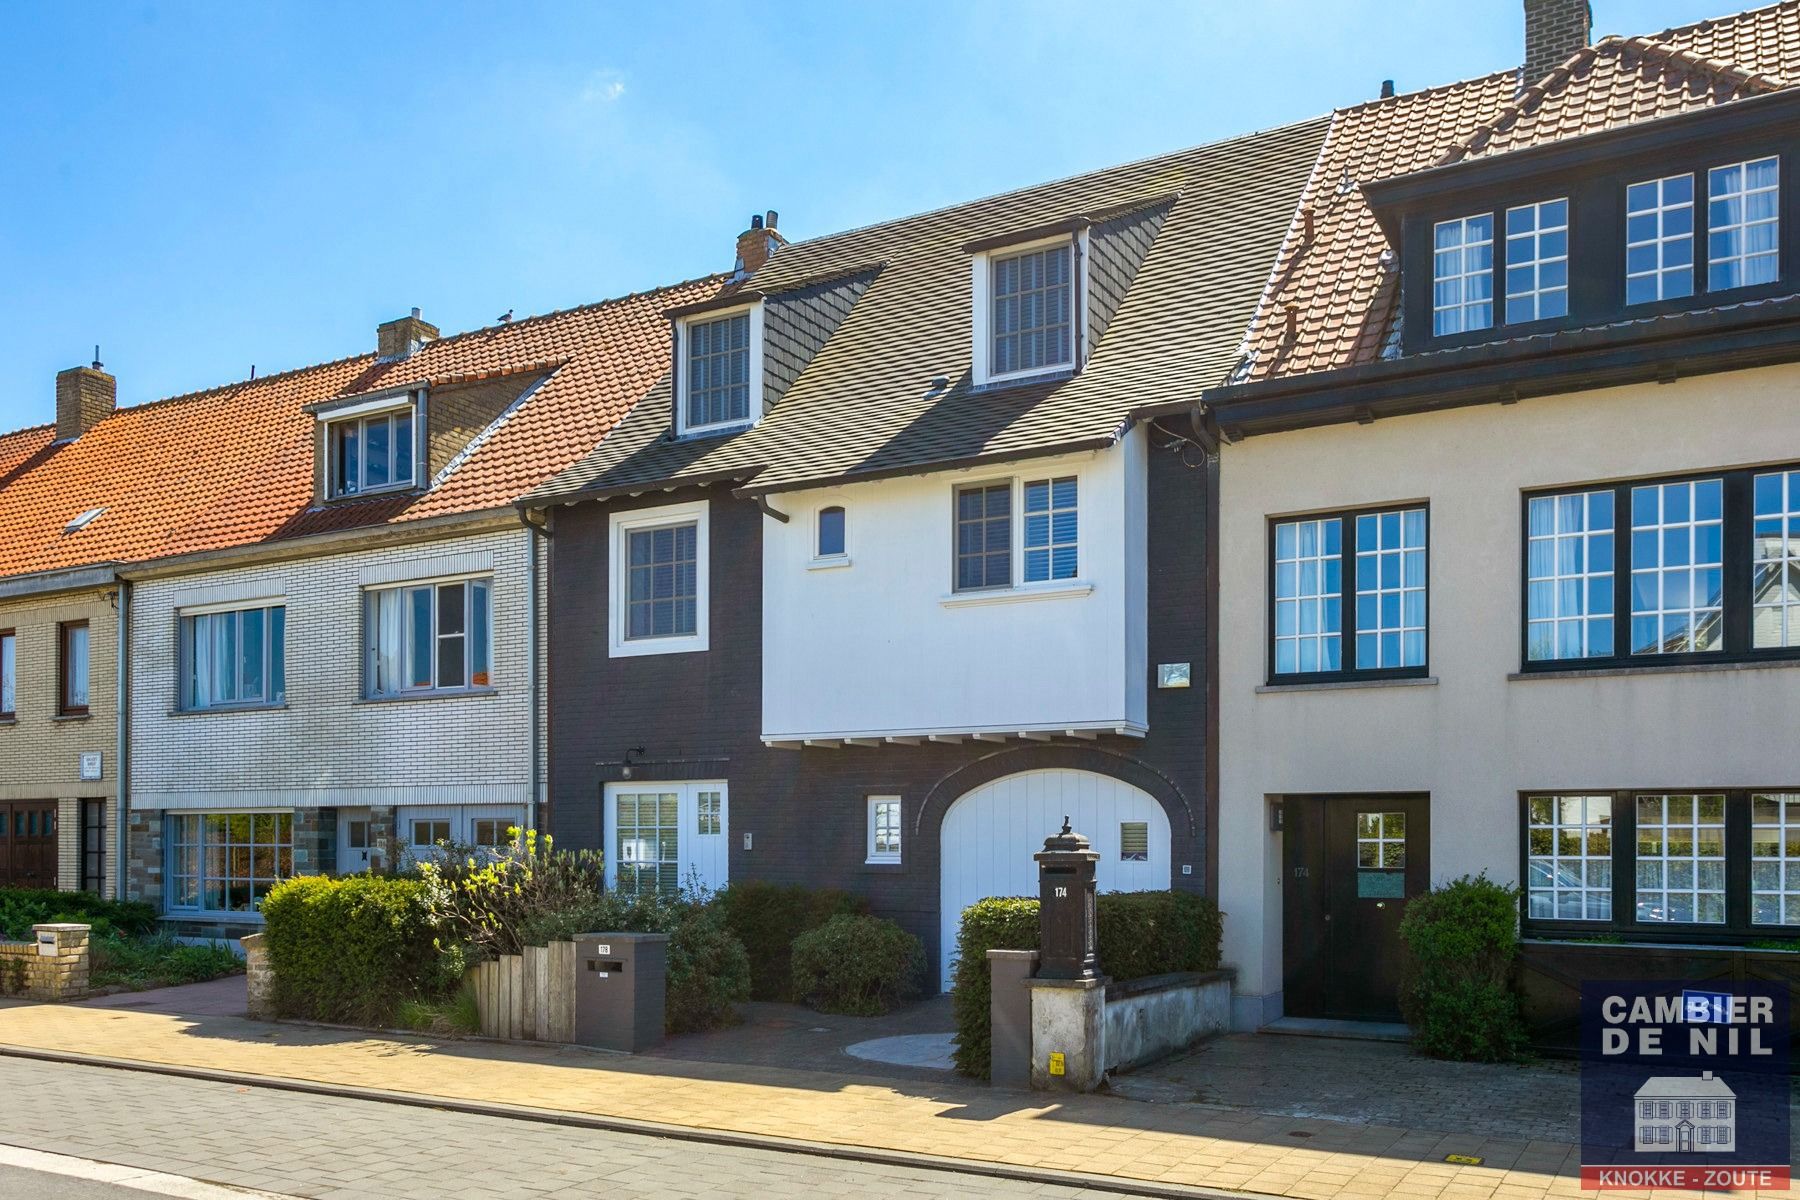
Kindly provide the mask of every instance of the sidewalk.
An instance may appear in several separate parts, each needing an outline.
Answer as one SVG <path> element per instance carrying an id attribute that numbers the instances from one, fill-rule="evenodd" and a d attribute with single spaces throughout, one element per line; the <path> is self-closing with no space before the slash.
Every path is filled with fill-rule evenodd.
<path id="1" fill-rule="evenodd" d="M 764 1137 L 1115 1177 L 1148 1182 L 1326 1200 L 1394 1195 L 1426 1200 L 1517 1200 L 1582 1194 L 1575 1173 L 1575 1148 L 1565 1143 L 1491 1138 L 1264 1113 L 1211 1104 L 1157 1105 L 1101 1096 L 1051 1097 L 996 1090 L 965 1082 L 916 1082 L 753 1066 L 614 1056 L 580 1049 L 380 1036 L 294 1024 L 269 1024 L 214 1013 L 185 1015 L 125 1008 L 0 1002 L 0 1048 L 49 1051 L 489 1104 L 507 1105 Z M 1445 1163 L 1447 1154 L 1481 1157 L 1480 1167 Z"/>

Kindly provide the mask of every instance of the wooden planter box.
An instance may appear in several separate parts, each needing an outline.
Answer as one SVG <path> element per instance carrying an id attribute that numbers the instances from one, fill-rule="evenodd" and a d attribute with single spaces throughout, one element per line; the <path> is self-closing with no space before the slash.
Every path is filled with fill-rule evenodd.
<path id="1" fill-rule="evenodd" d="M 1790 998 L 1790 1031 L 1800 1029 L 1800 953 L 1754 949 L 1642 943 L 1609 944 L 1556 941 L 1522 941 L 1516 975 L 1523 1015 L 1533 1044 L 1541 1053 L 1573 1057 L 1579 1050 L 1580 991 L 1583 980 L 1608 981 L 1669 980 L 1681 988 L 1746 981 L 1764 981 L 1786 984 Z"/>
<path id="2" fill-rule="evenodd" d="M 575 1041 L 575 1016 L 574 993 L 576 966 L 575 943 L 566 941 L 542 947 L 526 947 L 522 955 L 504 955 L 471 968 L 464 980 L 473 987 L 480 1016 L 480 1034 L 486 1037 L 568 1043 Z"/>

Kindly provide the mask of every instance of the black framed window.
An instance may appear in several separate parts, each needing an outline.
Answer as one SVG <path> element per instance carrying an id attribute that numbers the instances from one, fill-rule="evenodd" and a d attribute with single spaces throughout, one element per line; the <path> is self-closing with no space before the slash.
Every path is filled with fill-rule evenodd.
<path id="1" fill-rule="evenodd" d="M 1343 679 L 1423 676 L 1427 672 L 1428 508 L 1423 505 L 1404 505 L 1270 520 L 1269 682 L 1290 683 Z"/>
<path id="2" fill-rule="evenodd" d="M 101 895 L 104 885 L 105 831 L 105 800 L 87 799 L 81 802 L 80 823 L 80 888 Z"/>
<path id="3" fill-rule="evenodd" d="M 1523 667 L 1526 671 L 1800 657 L 1800 466 L 1743 469 L 1528 493 L 1524 496 L 1524 591 Z"/>
<path id="4" fill-rule="evenodd" d="M 1683 789 L 1525 794 L 1521 800 L 1523 888 L 1522 917 L 1526 932 L 1540 937 L 1620 932 L 1640 941 L 1739 941 L 1800 936 L 1800 789 Z"/>
<path id="5" fill-rule="evenodd" d="M 956 490 L 956 557 L 955 590 L 964 591 L 1012 586 L 1012 482 L 1007 482 L 961 487 Z"/>

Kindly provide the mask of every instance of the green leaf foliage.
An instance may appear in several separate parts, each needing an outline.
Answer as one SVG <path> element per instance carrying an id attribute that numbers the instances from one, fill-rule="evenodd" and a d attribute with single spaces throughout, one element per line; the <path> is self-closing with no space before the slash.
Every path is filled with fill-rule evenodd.
<path id="1" fill-rule="evenodd" d="M 163 933 L 131 938 L 111 933 L 103 937 L 90 937 L 90 984 L 95 987 L 121 987 L 134 990 L 201 982 L 241 972 L 244 962 L 224 941 L 183 942 Z"/>
<path id="2" fill-rule="evenodd" d="M 153 933 L 157 924 L 157 913 L 153 906 L 143 902 L 106 900 L 92 892 L 66 892 L 54 890 L 0 888 L 0 937 L 16 940 L 29 938 L 31 925 L 46 923 L 78 923 L 92 926 L 91 938 L 99 938 L 114 934 L 135 937 Z"/>
<path id="3" fill-rule="evenodd" d="M 1103 893 L 1096 898 L 1097 955 L 1102 973 L 1121 981 L 1174 972 L 1209 971 L 1218 968 L 1223 920 L 1217 905 L 1202 896 L 1184 891 Z M 991 982 L 986 956 L 989 949 L 1039 950 L 1039 901 L 1031 898 L 989 898 L 964 909 L 953 967 L 952 1005 L 956 1029 L 955 1063 L 960 1073 L 982 1079 L 991 1077 Z"/>
<path id="4" fill-rule="evenodd" d="M 792 949 L 793 995 L 819 1011 L 866 1016 L 880 1015 L 918 996 L 927 964 L 921 940 L 888 919 L 840 914 L 795 939 Z"/>
<path id="5" fill-rule="evenodd" d="M 457 964 L 444 967 L 425 882 L 414 879 L 359 875 L 340 878 L 305 876 L 284 881 L 271 890 L 262 905 L 274 983 L 274 1004 L 282 1014 L 317 1020 L 379 1026 L 392 1024 L 401 1002 L 447 991 Z"/>
<path id="6" fill-rule="evenodd" d="M 730 931 L 741 941 L 749 954 L 751 966 L 751 997 L 757 1000 L 786 1001 L 794 1000 L 791 950 L 800 935 L 820 927 L 836 915 L 865 915 L 869 910 L 865 899 L 836 889 L 818 889 L 756 881 L 733 883 L 715 898 Z"/>
<path id="7" fill-rule="evenodd" d="M 1524 1054 L 1526 1039 L 1517 997 L 1509 984 L 1518 946 L 1518 888 L 1492 881 L 1483 875 L 1463 876 L 1409 901 L 1399 931 L 1407 952 L 1400 993 L 1400 1008 L 1412 1029 L 1415 1049 L 1434 1057 L 1465 1061 L 1514 1061 Z"/>

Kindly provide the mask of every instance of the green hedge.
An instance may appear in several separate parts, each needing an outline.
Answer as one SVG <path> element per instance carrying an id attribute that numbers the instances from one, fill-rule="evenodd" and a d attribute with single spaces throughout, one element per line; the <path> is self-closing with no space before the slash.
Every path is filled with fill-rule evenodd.
<path id="1" fill-rule="evenodd" d="M 341 878 L 297 877 L 277 885 L 262 902 L 277 1010 L 283 1014 L 318 1020 L 369 1025 L 390 1025 L 401 1002 L 443 990 L 452 981 L 441 974 L 436 928 L 429 910 L 426 885 L 419 880 L 362 875 Z"/>
<path id="2" fill-rule="evenodd" d="M 792 950 L 797 937 L 818 928 L 837 915 L 864 915 L 869 911 L 866 900 L 844 891 L 753 881 L 733 883 L 719 893 L 714 903 L 721 909 L 727 927 L 746 948 L 751 966 L 751 999 L 783 1001 L 794 1000 Z"/>
<path id="3" fill-rule="evenodd" d="M 1518 943 L 1519 889 L 1489 880 L 1484 874 L 1462 877 L 1409 901 L 1399 931 L 1407 951 L 1399 998 L 1402 1014 L 1412 1028 L 1415 1049 L 1434 1057 L 1467 1061 L 1511 1061 L 1523 1056 L 1527 1040 L 1516 995 L 1509 984 Z"/>
<path id="4" fill-rule="evenodd" d="M 1189 892 L 1102 893 L 1097 899 L 1097 948 L 1100 970 L 1112 978 L 1124 980 L 1171 972 L 1212 970 L 1218 968 L 1223 917 L 1214 902 Z M 1038 900 L 1029 898 L 989 898 L 964 909 L 953 968 L 952 1004 L 956 1028 L 955 1060 L 958 1071 L 977 1078 L 991 1077 L 991 987 L 986 952 L 991 949 L 1039 949 Z"/>
<path id="5" fill-rule="evenodd" d="M 821 1011 L 866 1016 L 880 1015 L 918 995 L 927 962 L 921 940 L 892 921 L 876 917 L 841 914 L 794 940 L 792 993 L 802 1002 Z"/>
<path id="6" fill-rule="evenodd" d="M 28 938 L 31 925 L 43 923 L 80 923 L 92 925 L 94 938 L 112 935 L 139 936 L 153 932 L 157 923 L 157 912 L 151 905 L 142 902 L 106 900 L 92 892 L 68 892 L 46 889 L 22 889 L 0 888 L 0 937 L 15 939 Z"/>

